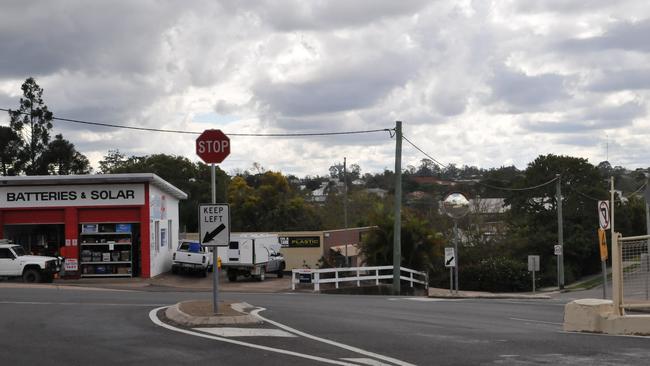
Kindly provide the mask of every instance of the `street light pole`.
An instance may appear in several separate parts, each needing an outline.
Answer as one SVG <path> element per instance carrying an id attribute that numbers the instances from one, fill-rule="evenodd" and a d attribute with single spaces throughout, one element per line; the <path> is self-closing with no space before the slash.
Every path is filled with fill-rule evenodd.
<path id="1" fill-rule="evenodd" d="M 347 230 L 348 226 L 347 207 L 348 200 L 347 195 L 348 191 L 347 182 L 347 174 L 346 161 L 346 157 L 344 157 L 344 165 L 343 163 L 344 170 L 344 174 L 343 178 L 344 184 L 344 228 L 346 229 L 345 234 L 346 239 L 344 239 L 345 251 L 345 266 L 349 268 L 348 249 Z"/>
<path id="2" fill-rule="evenodd" d="M 396 141 L 395 166 L 395 202 L 394 225 L 393 252 L 393 292 L 395 295 L 399 295 L 401 291 L 400 287 L 401 263 L 401 196 L 402 192 L 401 181 L 401 157 L 402 135 L 402 121 L 396 121 L 395 133 Z"/>
<path id="3" fill-rule="evenodd" d="M 556 192 L 557 194 L 557 236 L 558 244 L 560 247 L 560 253 L 557 257 L 557 286 L 560 290 L 564 288 L 564 230 L 562 222 L 562 188 L 561 184 L 562 180 L 562 176 L 559 174 L 557 174 Z"/>

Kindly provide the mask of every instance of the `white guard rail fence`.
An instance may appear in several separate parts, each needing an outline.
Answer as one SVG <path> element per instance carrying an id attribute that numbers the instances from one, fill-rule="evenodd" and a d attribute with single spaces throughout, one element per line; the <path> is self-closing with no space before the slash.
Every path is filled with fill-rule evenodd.
<path id="1" fill-rule="evenodd" d="M 302 283 L 314 284 L 314 291 L 320 291 L 320 284 L 333 284 L 338 289 L 340 283 L 349 282 L 356 282 L 356 286 L 360 287 L 362 281 L 369 282 L 374 282 L 375 285 L 379 285 L 381 280 L 393 280 L 393 266 L 371 266 L 367 267 L 330 268 L 322 269 L 292 269 L 292 290 L 295 290 L 297 284 Z M 428 289 L 428 273 L 417 271 L 404 267 L 400 267 L 400 276 L 401 280 L 409 282 L 411 287 L 418 283 Z"/>
<path id="2" fill-rule="evenodd" d="M 619 233 L 614 233 L 612 243 L 612 271 L 613 301 L 617 314 L 621 316 L 625 314 L 625 309 L 631 309 L 650 308 L 650 235 L 637 236 L 631 237 L 624 237 Z"/>

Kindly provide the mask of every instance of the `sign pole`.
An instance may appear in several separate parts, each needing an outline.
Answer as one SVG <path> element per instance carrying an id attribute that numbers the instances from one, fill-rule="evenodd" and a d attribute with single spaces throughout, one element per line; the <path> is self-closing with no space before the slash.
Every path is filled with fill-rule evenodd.
<path id="1" fill-rule="evenodd" d="M 221 163 L 230 153 L 230 139 L 220 130 L 215 129 L 205 130 L 195 141 L 196 153 L 205 163 L 211 164 L 211 189 L 212 207 L 206 209 L 206 212 L 198 214 L 200 218 L 199 227 L 201 229 L 203 214 L 213 214 L 212 210 L 216 204 L 216 176 L 215 163 Z M 201 242 L 202 245 L 211 246 L 213 250 L 213 312 L 218 315 L 218 278 L 219 274 L 218 261 L 218 253 L 217 249 L 220 240 L 226 242 L 221 244 L 228 246 L 230 231 L 229 227 L 230 221 L 229 215 L 227 221 L 228 227 L 224 223 L 223 217 L 219 216 L 219 220 L 222 224 L 217 227 L 210 227 L 210 231 L 205 231 L 205 236 Z M 228 240 L 220 238 L 219 233 L 226 230 Z M 220 212 L 224 210 L 229 214 L 229 207 L 219 207 Z M 216 217 L 212 217 L 204 223 L 213 223 Z M 215 237 L 219 237 L 216 241 L 216 245 L 208 243 L 215 241 Z M 198 235 L 203 235 L 203 229 Z"/>
<path id="2" fill-rule="evenodd" d="M 536 291 L 535 282 L 536 282 L 535 279 L 535 270 L 533 270 L 532 273 L 532 285 L 533 293 L 534 295 Z"/>
<path id="3" fill-rule="evenodd" d="M 459 288 L 459 272 L 458 268 L 459 262 L 458 243 L 459 239 L 457 224 L 457 219 L 455 219 L 454 222 L 454 246 L 455 264 L 454 268 L 455 276 L 455 286 L 456 294 L 458 294 Z"/>
<path id="4" fill-rule="evenodd" d="M 213 271 L 213 310 L 214 314 L 218 314 L 218 262 L 217 247 L 212 247 L 213 257 L 212 265 Z M 216 176 L 215 165 L 213 162 L 211 165 L 211 188 L 212 204 L 216 204 Z"/>
<path id="5" fill-rule="evenodd" d="M 451 267 L 449 268 L 450 286 L 450 293 L 453 294 L 453 267 Z"/>
<path id="6" fill-rule="evenodd" d="M 603 280 L 603 299 L 607 299 L 607 278 L 606 261 L 601 261 L 602 266 Z"/>

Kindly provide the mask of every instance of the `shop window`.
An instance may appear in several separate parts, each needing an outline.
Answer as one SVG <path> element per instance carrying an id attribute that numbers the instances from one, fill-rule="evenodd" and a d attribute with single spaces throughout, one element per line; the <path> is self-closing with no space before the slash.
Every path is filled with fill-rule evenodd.
<path id="1" fill-rule="evenodd" d="M 160 243 L 161 247 L 165 247 L 167 243 L 167 228 L 161 228 L 160 231 Z"/>

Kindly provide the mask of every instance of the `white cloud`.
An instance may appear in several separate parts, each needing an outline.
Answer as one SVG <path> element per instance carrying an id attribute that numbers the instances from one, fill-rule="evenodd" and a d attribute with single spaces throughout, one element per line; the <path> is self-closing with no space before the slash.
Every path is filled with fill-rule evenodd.
<path id="1" fill-rule="evenodd" d="M 523 167 L 540 154 L 559 153 L 585 157 L 596 163 L 605 158 L 602 134 L 609 136 L 612 161 L 632 167 L 647 167 L 650 153 L 644 146 L 650 136 L 648 102 L 650 94 L 648 33 L 650 29 L 650 12 L 643 0 L 607 1 L 501 1 L 306 1 L 123 1 L 101 2 L 92 6 L 73 0 L 58 2 L 7 2 L 0 14 L 0 106 L 16 108 L 22 80 L 33 75 L 45 90 L 44 99 L 57 116 L 108 123 L 192 131 L 218 127 L 228 133 L 341 131 L 389 128 L 402 119 L 406 136 L 442 162 L 490 167 L 512 164 Z M 226 171 L 250 168 L 253 162 L 291 174 L 326 174 L 328 166 L 346 156 L 366 172 L 394 167 L 394 141 L 385 132 L 365 135 L 290 139 L 232 137 L 233 153 L 222 165 Z M 54 127 L 95 163 L 112 147 L 129 154 L 170 153 L 194 159 L 194 135 L 139 132 L 57 122 Z M 425 156 L 404 143 L 404 166 L 416 163 Z"/>

